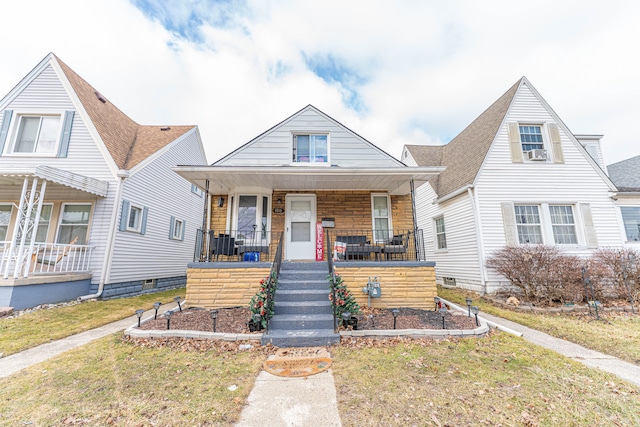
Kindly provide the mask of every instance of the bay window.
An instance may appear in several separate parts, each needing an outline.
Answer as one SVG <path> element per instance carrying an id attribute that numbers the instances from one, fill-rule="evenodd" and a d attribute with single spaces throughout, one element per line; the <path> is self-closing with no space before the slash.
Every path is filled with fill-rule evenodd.
<path id="1" fill-rule="evenodd" d="M 390 236 L 392 236 L 391 211 L 391 203 L 387 194 L 372 194 L 371 198 L 372 208 L 372 217 L 374 233 L 374 238 L 376 242 L 384 242 L 389 240 Z"/>
<path id="2" fill-rule="evenodd" d="M 230 196 L 229 215 L 228 228 L 235 231 L 235 240 L 248 241 L 268 240 L 268 236 L 270 216 L 270 197 L 262 194 L 247 195 L 243 194 Z"/>

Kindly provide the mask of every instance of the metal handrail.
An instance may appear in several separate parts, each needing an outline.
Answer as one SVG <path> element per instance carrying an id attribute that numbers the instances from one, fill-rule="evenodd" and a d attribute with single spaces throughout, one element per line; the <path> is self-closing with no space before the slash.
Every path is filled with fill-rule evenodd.
<path id="1" fill-rule="evenodd" d="M 268 309 L 269 314 L 273 309 L 273 301 L 277 287 L 278 280 L 280 273 L 280 269 L 282 261 L 283 234 L 281 231 L 278 241 L 276 252 L 269 275 L 266 282 L 267 297 L 266 302 Z M 268 332 L 268 327 L 270 319 L 269 315 L 266 319 L 266 332 Z"/>
<path id="2" fill-rule="evenodd" d="M 334 332 L 337 333 L 338 329 L 337 307 L 336 303 L 335 282 L 336 284 L 335 272 L 333 263 L 333 259 L 331 239 L 331 235 L 325 231 L 326 240 L 327 246 L 327 254 L 326 254 L 329 272 L 328 276 L 329 280 L 331 293 L 332 297 L 331 299 L 334 322 Z"/>

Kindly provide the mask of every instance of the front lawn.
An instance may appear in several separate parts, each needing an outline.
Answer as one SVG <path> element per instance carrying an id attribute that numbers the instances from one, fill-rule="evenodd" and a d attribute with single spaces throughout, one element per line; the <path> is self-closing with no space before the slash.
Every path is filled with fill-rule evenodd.
<path id="1" fill-rule="evenodd" d="M 171 346 L 163 346 L 161 340 L 151 341 L 147 346 L 137 346 L 122 338 L 122 334 L 114 334 L 63 354 L 51 360 L 26 369 L 0 381 L 0 425 L 15 426 L 21 425 L 50 426 L 72 425 L 77 426 L 189 426 L 202 425 L 231 426 L 237 421 L 241 410 L 265 359 L 261 350 L 235 351 L 235 343 L 219 343 L 215 346 L 193 340 L 173 340 Z"/>
<path id="2" fill-rule="evenodd" d="M 480 299 L 478 295 L 473 293 L 455 289 L 438 288 L 438 295 L 445 299 L 466 307 L 465 298 L 469 295 L 473 300 L 473 305 L 478 305 L 481 311 L 480 316 L 484 312 L 498 316 L 546 333 L 555 337 L 564 339 L 594 350 L 617 357 L 628 362 L 640 365 L 640 315 L 636 314 L 613 312 L 605 312 L 601 317 L 605 320 L 597 321 L 587 315 L 527 313 L 497 307 L 489 302 Z"/>
<path id="3" fill-rule="evenodd" d="M 353 347 L 339 346 L 332 348 L 333 370 L 341 418 L 344 426 L 530 426 L 640 426 L 640 390 L 610 374 L 585 366 L 508 334 L 492 332 L 488 337 L 477 339 L 459 339 L 436 342 L 430 341 L 399 342 L 391 346 L 381 346 L 380 341 L 362 341 Z"/>
<path id="4" fill-rule="evenodd" d="M 0 354 L 7 356 L 36 346 L 95 328 L 134 315 L 136 309 L 151 309 L 154 302 L 159 301 L 163 303 L 172 302 L 174 297 L 179 295 L 184 297 L 186 289 L 180 288 L 151 294 L 147 294 L 134 297 L 115 299 L 103 301 L 89 301 L 71 306 L 35 311 L 12 319 L 0 318 Z"/>

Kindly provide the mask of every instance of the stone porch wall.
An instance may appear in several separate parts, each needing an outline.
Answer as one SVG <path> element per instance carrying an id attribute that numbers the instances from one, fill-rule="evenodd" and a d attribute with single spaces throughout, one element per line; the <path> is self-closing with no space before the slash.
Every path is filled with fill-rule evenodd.
<path id="1" fill-rule="evenodd" d="M 371 306 L 375 308 L 384 308 L 407 307 L 433 310 L 435 305 L 434 298 L 437 294 L 435 270 L 435 264 L 431 262 L 391 262 L 377 263 L 347 262 L 349 263 L 334 263 L 336 272 L 340 274 L 348 288 L 362 307 L 366 307 L 368 302 L 368 296 L 361 291 L 365 287 L 370 277 L 377 276 L 381 286 L 381 298 L 371 298 Z"/>
<path id="2" fill-rule="evenodd" d="M 210 309 L 217 308 L 225 308 L 241 306 L 248 306 L 251 298 L 259 289 L 261 279 L 268 277 L 271 269 L 271 263 L 248 263 L 217 262 L 209 263 L 190 263 L 187 270 L 187 281 L 186 298 L 188 306 L 199 307 Z"/>

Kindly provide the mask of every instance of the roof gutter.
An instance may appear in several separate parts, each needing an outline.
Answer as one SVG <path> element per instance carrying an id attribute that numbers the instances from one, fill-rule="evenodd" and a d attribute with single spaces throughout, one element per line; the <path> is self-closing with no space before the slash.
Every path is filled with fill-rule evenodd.
<path id="1" fill-rule="evenodd" d="M 613 200 L 618 200 L 619 198 L 634 197 L 640 197 L 640 191 L 634 191 L 632 192 L 617 192 L 610 196 Z"/>
<path id="2" fill-rule="evenodd" d="M 468 190 L 473 188 L 474 187 L 471 183 L 457 190 L 442 197 L 435 199 L 434 198 L 433 204 L 438 204 L 447 201 L 467 192 Z"/>
<path id="3" fill-rule="evenodd" d="M 84 301 L 99 298 L 103 293 L 105 281 L 108 276 L 115 245 L 115 233 L 118 223 L 118 219 L 117 215 L 120 204 L 123 184 L 125 180 L 129 177 L 129 170 L 119 170 L 117 176 L 119 178 L 111 216 L 112 221 L 107 239 L 106 249 L 102 267 L 98 290 L 95 294 L 91 294 L 78 297 L 78 301 Z"/>

